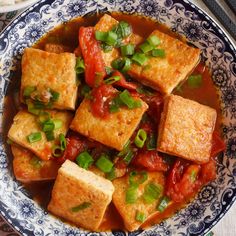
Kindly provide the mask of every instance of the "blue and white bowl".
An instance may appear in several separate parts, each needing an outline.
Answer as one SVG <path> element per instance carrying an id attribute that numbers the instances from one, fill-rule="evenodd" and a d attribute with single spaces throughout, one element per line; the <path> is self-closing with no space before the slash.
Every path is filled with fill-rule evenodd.
<path id="1" fill-rule="evenodd" d="M 24 235 L 38 235 L 42 236 L 55 235 L 65 236 L 106 235 L 122 236 L 126 234 L 131 235 L 155 236 L 176 235 L 203 235 L 211 229 L 225 214 L 235 200 L 236 196 L 236 54 L 236 50 L 223 31 L 203 11 L 187 0 L 79 0 L 41 0 L 18 16 L 5 30 L 0 37 L 0 115 L 1 121 L 4 111 L 4 98 L 16 64 L 19 63 L 24 48 L 31 46 L 42 36 L 57 25 L 70 20 L 75 17 L 114 11 L 131 14 L 135 13 L 146 16 L 165 24 L 173 31 L 186 36 L 189 41 L 193 43 L 202 50 L 202 57 L 212 72 L 212 79 L 219 92 L 223 117 L 223 132 L 227 147 L 222 160 L 218 165 L 218 174 L 216 180 L 203 188 L 195 200 L 184 209 L 169 219 L 144 231 L 138 231 L 130 233 L 120 232 L 92 233 L 66 224 L 47 213 L 33 200 L 19 182 L 14 178 L 11 164 L 6 153 L 6 147 L 1 138 L 0 151 L 0 212 L 15 229 Z M 1 132 L 5 130 L 1 127 Z"/>

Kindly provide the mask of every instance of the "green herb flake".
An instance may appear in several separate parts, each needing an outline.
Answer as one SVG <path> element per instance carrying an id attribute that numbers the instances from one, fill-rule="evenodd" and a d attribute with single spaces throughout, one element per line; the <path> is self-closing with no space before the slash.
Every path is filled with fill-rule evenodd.
<path id="1" fill-rule="evenodd" d="M 71 209 L 72 212 L 75 213 L 76 213 L 82 210 L 89 208 L 91 205 L 91 203 L 89 202 L 83 202 L 83 203 L 79 205 L 72 208 Z"/>

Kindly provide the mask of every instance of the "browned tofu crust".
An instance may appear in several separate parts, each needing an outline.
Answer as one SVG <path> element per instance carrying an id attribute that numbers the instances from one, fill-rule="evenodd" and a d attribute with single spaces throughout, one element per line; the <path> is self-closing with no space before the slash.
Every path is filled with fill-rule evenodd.
<path id="1" fill-rule="evenodd" d="M 71 129 L 78 132 L 87 137 L 97 141 L 103 144 L 118 150 L 122 150 L 124 146 L 131 136 L 138 125 L 144 113 L 149 106 L 140 99 L 138 99 L 142 102 L 142 107 L 130 110 L 125 108 L 121 108 L 119 112 L 109 114 L 108 118 L 103 119 L 96 117 L 92 114 L 90 104 L 90 100 L 84 99 L 77 110 L 74 118 L 70 126 Z"/>
<path id="2" fill-rule="evenodd" d="M 47 141 L 45 134 L 41 129 L 39 124 L 38 117 L 26 111 L 22 110 L 17 113 L 13 120 L 13 123 L 8 133 L 8 137 L 14 142 L 32 151 L 35 155 L 43 160 L 49 160 L 52 156 L 52 148 L 58 138 L 60 133 L 66 135 L 68 129 L 73 116 L 70 112 L 64 111 L 65 112 L 59 111 L 53 111 L 55 110 L 48 111 L 50 114 L 52 119 L 58 119 L 62 121 L 62 126 L 58 129 L 54 130 L 55 140 L 51 141 Z M 26 137 L 32 133 L 36 133 L 37 132 L 41 132 L 42 138 L 41 140 L 36 142 L 30 143 Z"/>
<path id="3" fill-rule="evenodd" d="M 191 47 L 177 39 L 170 36 L 155 29 L 151 34 L 157 36 L 161 40 L 161 44 L 157 48 L 164 49 L 166 54 L 165 58 L 151 57 L 150 58 L 145 65 L 141 66 L 134 64 L 131 67 L 128 73 L 135 79 L 142 83 L 155 89 L 159 91 L 163 94 L 170 94 L 177 85 L 186 78 L 189 73 L 193 70 L 199 61 L 200 51 L 199 49 Z"/>
<path id="4" fill-rule="evenodd" d="M 52 192 L 51 200 L 48 206 L 48 210 L 56 215 L 74 223 L 78 226 L 93 230 L 97 230 L 102 221 L 105 211 L 107 207 L 111 201 L 114 188 L 111 182 L 105 179 L 79 167 L 79 166 L 72 162 L 67 160 L 62 166 L 59 170 Z M 86 208 L 76 211 L 71 210 L 75 207 L 80 206 L 84 203 L 88 203 L 88 206 Z"/>
<path id="5" fill-rule="evenodd" d="M 144 214 L 147 219 L 156 213 L 156 208 L 160 198 L 164 195 L 162 191 L 159 199 L 156 200 L 152 203 L 147 203 L 143 200 L 142 195 L 144 192 L 145 186 L 150 183 L 152 183 L 158 185 L 164 186 L 165 180 L 163 173 L 159 172 L 149 172 L 148 175 L 148 180 L 146 180 L 143 184 L 139 186 L 138 193 L 138 200 L 134 203 L 130 204 L 126 203 L 126 193 L 129 186 L 129 176 L 125 175 L 127 176 L 120 178 L 114 180 L 113 183 L 115 190 L 113 196 L 113 200 L 112 200 L 114 204 L 124 221 L 125 226 L 128 231 L 133 231 L 138 229 L 142 224 L 143 223 L 136 220 L 136 216 L 137 212 L 145 213 Z"/>
<path id="6" fill-rule="evenodd" d="M 60 94 L 59 99 L 53 103 L 52 108 L 63 109 L 67 109 L 71 110 L 75 109 L 75 104 L 77 96 L 76 71 L 75 73 L 76 58 L 74 54 L 70 53 L 62 53 L 58 54 L 54 53 L 51 53 L 37 49 L 31 48 L 26 48 L 23 55 L 22 60 L 22 67 L 21 90 L 21 100 L 23 103 L 23 91 L 25 87 L 30 86 L 35 86 L 38 91 L 44 91 L 50 88 Z"/>
<path id="7" fill-rule="evenodd" d="M 36 157 L 32 152 L 17 145 L 11 145 L 11 148 L 13 156 L 13 169 L 16 179 L 22 182 L 26 183 L 34 181 L 39 181 L 52 180 L 56 178 L 59 167 L 60 169 L 60 164 L 54 160 L 44 161 L 41 160 Z"/>
<path id="8" fill-rule="evenodd" d="M 185 159 L 193 161 L 197 163 L 205 163 L 209 161 L 211 151 L 212 143 L 212 134 L 214 130 L 217 114 L 215 109 L 209 107 L 188 99 L 186 99 L 176 95 L 171 95 L 165 99 L 164 110 L 162 114 L 159 129 L 157 146 L 159 151 L 181 157 Z"/>

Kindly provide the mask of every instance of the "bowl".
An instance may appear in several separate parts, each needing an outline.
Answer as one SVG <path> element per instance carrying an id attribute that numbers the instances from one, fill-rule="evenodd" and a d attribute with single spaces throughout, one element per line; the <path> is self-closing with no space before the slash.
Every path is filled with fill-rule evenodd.
<path id="1" fill-rule="evenodd" d="M 19 1 L 12 5 L 8 5 L 0 6 L 0 13 L 9 12 L 25 8 L 31 5 L 37 1 L 39 0 L 22 0 L 20 1 Z"/>
<path id="2" fill-rule="evenodd" d="M 46 33 L 57 25 L 76 17 L 107 12 L 121 12 L 129 14 L 137 14 L 149 17 L 157 21 L 165 24 L 173 31 L 186 36 L 188 40 L 202 50 L 202 58 L 212 72 L 212 79 L 219 93 L 223 118 L 222 123 L 222 130 L 226 146 L 226 152 L 219 157 L 217 168 L 217 179 L 206 186 L 200 191 L 195 199 L 183 209 L 167 220 L 146 230 L 139 230 L 128 234 L 131 235 L 204 235 L 224 216 L 235 200 L 236 196 L 236 71 L 236 49 L 223 30 L 202 10 L 187 0 L 89 0 L 42 0 L 21 13 L 2 33 L 0 37 L 0 108 L 1 126 L 0 161 L 0 211 L 4 218 L 22 235 L 101 235 L 110 235 L 121 236 L 127 233 L 120 231 L 94 233 L 66 224 L 49 214 L 36 203 L 22 185 L 13 176 L 11 161 L 7 151 L 7 146 L 4 138 L 7 131 L 2 122 L 3 116 L 6 112 L 4 105 L 4 97 L 17 64 L 21 58 L 24 48 L 31 46 Z"/>

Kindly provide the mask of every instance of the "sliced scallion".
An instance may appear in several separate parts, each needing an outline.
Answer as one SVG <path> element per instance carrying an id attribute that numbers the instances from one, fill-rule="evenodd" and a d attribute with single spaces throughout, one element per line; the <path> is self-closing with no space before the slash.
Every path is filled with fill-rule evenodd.
<path id="1" fill-rule="evenodd" d="M 156 148 L 156 136 L 154 134 L 150 134 L 150 135 L 147 140 L 146 145 L 147 150 L 155 150 Z"/>
<path id="2" fill-rule="evenodd" d="M 139 47 L 142 51 L 143 53 L 147 53 L 153 50 L 155 48 L 147 42 L 142 43 Z"/>
<path id="3" fill-rule="evenodd" d="M 141 129 L 139 129 L 136 136 L 134 141 L 135 145 L 139 148 L 142 148 L 143 147 L 145 142 L 147 138 L 147 134 L 145 130 Z"/>
<path id="4" fill-rule="evenodd" d="M 60 96 L 60 93 L 55 91 L 51 89 L 50 88 L 50 92 L 52 96 L 51 99 L 52 102 L 54 102 L 58 100 Z"/>
<path id="5" fill-rule="evenodd" d="M 147 42 L 151 45 L 155 47 L 156 46 L 157 46 L 161 43 L 160 39 L 156 36 L 154 35 L 152 35 L 147 38 Z"/>
<path id="6" fill-rule="evenodd" d="M 42 139 L 42 135 L 41 132 L 34 132 L 36 133 L 31 133 L 31 134 L 27 136 L 28 141 L 31 143 L 37 142 L 41 140 Z"/>
<path id="7" fill-rule="evenodd" d="M 146 220 L 146 216 L 143 212 L 139 212 L 139 210 L 136 214 L 136 218 L 135 216 L 136 221 L 142 222 L 142 223 Z"/>
<path id="8" fill-rule="evenodd" d="M 139 52 L 135 53 L 132 57 L 132 60 L 137 64 L 141 66 L 145 64 L 146 63 L 148 59 L 145 54 L 141 53 L 137 53 Z"/>
<path id="9" fill-rule="evenodd" d="M 66 139 L 64 135 L 65 134 L 60 133 L 62 134 L 59 134 L 59 139 L 61 150 L 64 151 L 66 149 L 67 143 Z"/>
<path id="10" fill-rule="evenodd" d="M 87 169 L 91 166 L 94 161 L 91 155 L 86 151 L 81 153 L 77 156 L 76 160 L 77 164 L 82 168 Z"/>
<path id="11" fill-rule="evenodd" d="M 36 107 L 34 106 L 33 102 L 28 99 L 26 102 L 28 110 L 28 112 L 35 115 L 39 115 L 41 113 L 41 109 L 34 108 Z"/>
<path id="12" fill-rule="evenodd" d="M 55 139 L 54 132 L 52 131 L 46 131 L 45 133 L 47 141 L 51 141 Z"/>
<path id="13" fill-rule="evenodd" d="M 91 203 L 89 202 L 83 202 L 83 203 L 79 205 L 72 208 L 71 207 L 71 211 L 75 213 L 85 209 L 91 206 Z"/>
<path id="14" fill-rule="evenodd" d="M 129 176 L 129 180 L 130 186 L 137 186 L 145 182 L 148 178 L 147 172 L 146 171 L 142 171 L 136 172 L 138 171 L 133 171 L 131 172 L 130 172 Z"/>
<path id="15" fill-rule="evenodd" d="M 54 157 L 58 157 L 62 156 L 63 152 L 61 149 L 62 148 L 58 145 L 54 145 L 52 148 L 52 153 Z"/>
<path id="16" fill-rule="evenodd" d="M 190 75 L 187 81 L 189 87 L 192 88 L 197 88 L 201 87 L 202 83 L 202 76 L 201 74 L 198 74 L 194 75 Z"/>
<path id="17" fill-rule="evenodd" d="M 34 86 L 26 86 L 23 91 L 23 96 L 26 97 L 30 97 L 31 93 L 35 91 L 36 89 L 36 87 Z"/>
<path id="18" fill-rule="evenodd" d="M 129 58 L 125 57 L 123 60 L 124 63 L 122 68 L 121 69 L 122 72 L 125 73 L 130 69 L 132 62 Z"/>
<path id="19" fill-rule="evenodd" d="M 133 158 L 134 156 L 134 154 L 132 150 L 129 150 L 126 154 L 123 159 L 127 165 L 128 164 L 129 164 Z"/>
<path id="20" fill-rule="evenodd" d="M 152 51 L 152 55 L 153 57 L 157 57 L 164 58 L 166 54 L 165 55 L 165 50 L 163 49 L 153 49 Z"/>
<path id="21" fill-rule="evenodd" d="M 126 192 L 126 203 L 128 204 L 132 204 L 136 202 L 137 200 L 138 195 L 138 191 L 136 190 L 138 190 L 136 186 L 132 186 L 128 187 L 128 188 Z"/>
<path id="22" fill-rule="evenodd" d="M 76 63 L 75 70 L 77 75 L 84 73 L 85 69 L 84 59 L 83 61 L 82 57 L 78 57 L 76 61 Z"/>
<path id="23" fill-rule="evenodd" d="M 134 54 L 134 45 L 132 44 L 129 44 L 121 46 L 121 52 L 122 56 L 130 56 Z"/>
<path id="24" fill-rule="evenodd" d="M 51 120 L 48 120 L 43 123 L 42 124 L 42 129 L 44 132 L 53 131 L 55 127 L 55 126 L 54 122 L 50 119 Z"/>
<path id="25" fill-rule="evenodd" d="M 143 196 L 144 201 L 149 204 L 153 203 L 153 202 L 159 198 L 163 190 L 163 187 L 161 185 L 157 184 L 155 184 L 151 182 L 152 183 L 147 184 L 145 187 L 145 188 Z"/>
<path id="26" fill-rule="evenodd" d="M 113 46 L 115 45 L 118 37 L 116 33 L 111 31 L 110 30 L 107 34 L 107 36 L 106 41 L 105 41 L 108 45 Z"/>
<path id="27" fill-rule="evenodd" d="M 105 42 L 107 38 L 107 32 L 97 31 L 95 31 L 95 36 L 96 40 L 100 41 Z"/>
<path id="28" fill-rule="evenodd" d="M 192 172 L 190 174 L 190 179 L 192 183 L 196 181 L 197 175 L 197 174 L 196 170 L 192 170 Z"/>
<path id="29" fill-rule="evenodd" d="M 105 173 L 107 173 L 111 172 L 112 169 L 114 164 L 104 155 L 102 155 L 96 162 L 95 164 L 99 169 Z"/>
<path id="30" fill-rule="evenodd" d="M 129 90 L 125 90 L 119 94 L 119 97 L 122 102 L 130 109 L 132 109 L 137 108 L 142 106 L 140 105 L 142 105 L 140 101 L 136 100 L 132 97 L 128 91 Z"/>
<path id="31" fill-rule="evenodd" d="M 56 130 L 61 128 L 63 124 L 62 120 L 58 119 L 54 119 L 52 120 L 54 124 L 54 129 Z"/>
<path id="32" fill-rule="evenodd" d="M 132 33 L 132 29 L 130 25 L 126 22 L 124 21 L 120 21 L 112 30 L 114 33 L 115 31 L 118 36 L 118 38 L 122 39 L 127 37 Z"/>
<path id="33" fill-rule="evenodd" d="M 38 169 L 42 166 L 42 162 L 41 161 L 37 156 L 33 156 L 30 160 L 30 163 L 34 168 Z"/>
<path id="34" fill-rule="evenodd" d="M 118 58 L 114 60 L 113 60 L 111 64 L 112 68 L 116 69 L 117 70 L 121 70 L 124 66 L 124 60 L 122 58 Z"/>
<path id="35" fill-rule="evenodd" d="M 120 76 L 113 76 L 111 77 L 110 77 L 104 80 L 104 83 L 107 84 L 112 84 L 120 80 L 121 79 Z"/>
<path id="36" fill-rule="evenodd" d="M 114 180 L 116 177 L 115 168 L 113 167 L 111 171 L 108 173 L 106 173 L 106 178 L 110 180 Z"/>
<path id="37" fill-rule="evenodd" d="M 167 208 L 168 204 L 170 201 L 170 199 L 166 196 L 164 196 L 161 200 L 158 206 L 157 205 L 157 210 L 161 212 L 162 212 Z"/>
<path id="38" fill-rule="evenodd" d="M 50 120 L 50 113 L 49 112 L 41 111 L 38 118 L 40 123 L 43 123 L 49 120 Z"/>

